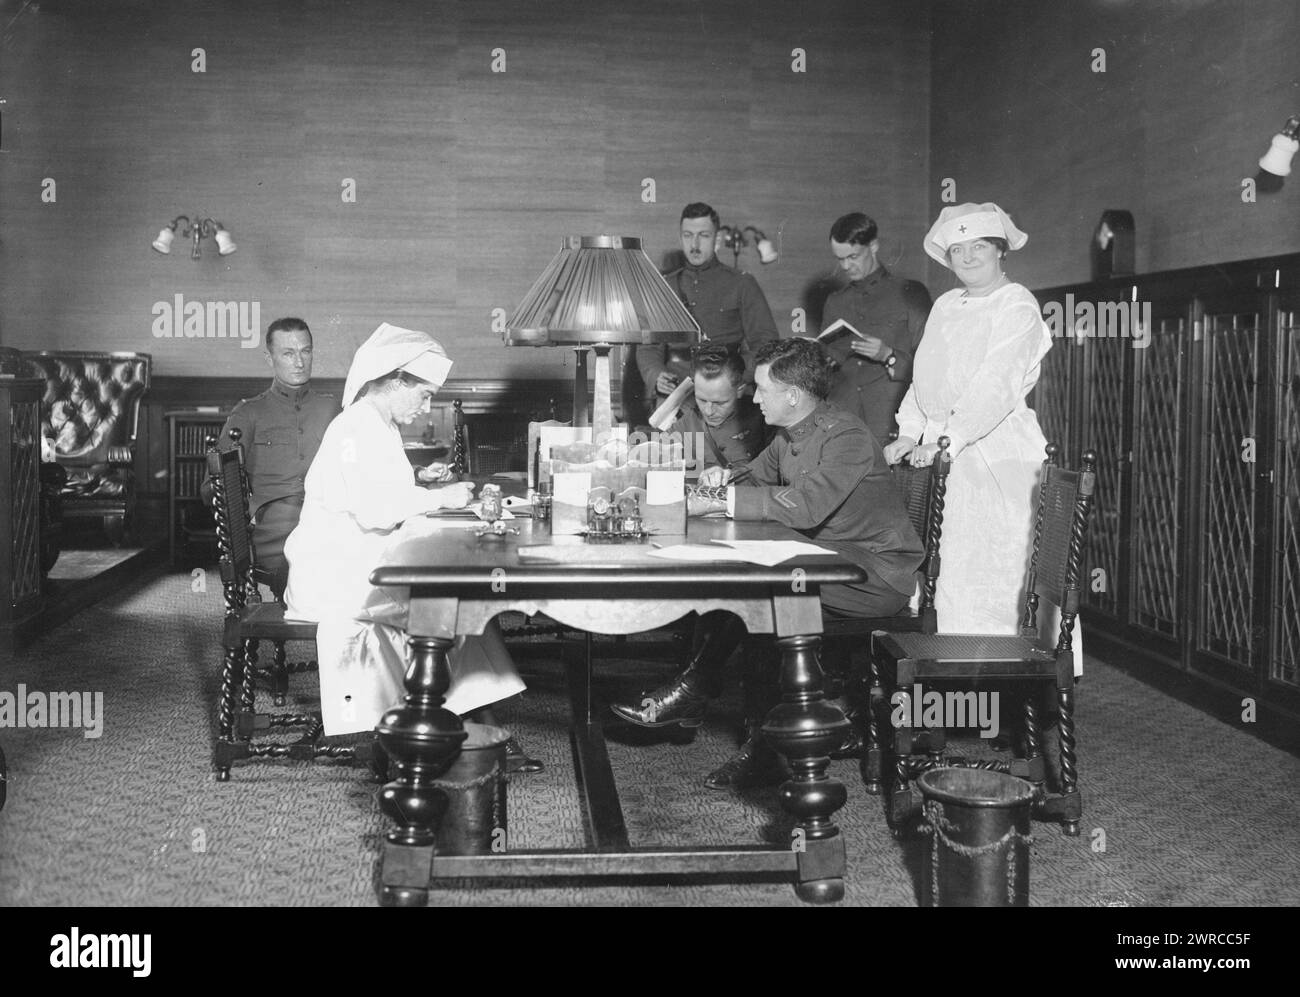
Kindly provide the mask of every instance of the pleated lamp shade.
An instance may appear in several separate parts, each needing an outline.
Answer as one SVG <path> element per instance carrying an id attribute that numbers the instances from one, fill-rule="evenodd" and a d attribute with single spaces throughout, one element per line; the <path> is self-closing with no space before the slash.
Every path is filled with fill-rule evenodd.
<path id="1" fill-rule="evenodd" d="M 643 252 L 640 238 L 607 236 L 572 236 L 564 238 L 560 249 L 516 309 L 504 333 L 506 345 L 593 344 L 646 344 L 696 342 L 699 334 L 699 325 Z"/>

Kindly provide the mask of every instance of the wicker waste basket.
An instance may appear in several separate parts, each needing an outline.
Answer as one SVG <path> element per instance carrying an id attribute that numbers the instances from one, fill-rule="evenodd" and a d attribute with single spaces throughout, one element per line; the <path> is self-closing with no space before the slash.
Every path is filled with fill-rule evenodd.
<path id="1" fill-rule="evenodd" d="M 917 780 L 924 797 L 924 830 L 930 837 L 923 864 L 923 905 L 941 907 L 1028 906 L 1030 822 L 1030 807 L 1036 790 L 1029 782 L 1003 773 L 972 768 L 936 768 L 923 773 Z"/>

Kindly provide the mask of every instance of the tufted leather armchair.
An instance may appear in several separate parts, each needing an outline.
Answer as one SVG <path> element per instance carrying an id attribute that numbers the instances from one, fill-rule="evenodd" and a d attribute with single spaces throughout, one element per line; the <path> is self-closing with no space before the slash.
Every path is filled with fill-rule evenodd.
<path id="1" fill-rule="evenodd" d="M 60 351 L 23 354 L 34 372 L 46 378 L 46 391 L 42 404 L 43 432 L 55 442 L 56 461 L 68 474 L 61 492 L 63 518 L 101 518 L 109 538 L 120 546 L 135 509 L 134 451 L 141 400 L 150 383 L 151 359 L 149 354 Z"/>

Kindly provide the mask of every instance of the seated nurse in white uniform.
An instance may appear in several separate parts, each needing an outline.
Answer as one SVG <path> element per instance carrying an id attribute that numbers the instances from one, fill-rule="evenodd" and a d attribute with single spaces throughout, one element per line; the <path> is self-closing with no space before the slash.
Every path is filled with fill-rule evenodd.
<path id="1" fill-rule="evenodd" d="M 425 334 L 384 324 L 357 350 L 347 376 L 341 412 L 330 424 L 305 479 L 305 499 L 299 523 L 286 542 L 285 554 L 289 564 L 286 617 L 318 622 L 317 642 L 324 728 L 326 736 L 372 730 L 384 711 L 402 701 L 407 664 L 406 639 L 409 605 L 406 589 L 375 587 L 367 577 L 383 560 L 386 549 L 401 540 L 403 522 L 441 508 L 464 508 L 472 498 L 472 484 L 457 483 L 431 489 L 419 486 L 403 448 L 399 427 L 428 412 L 432 397 L 445 380 L 453 363 L 438 342 Z M 481 636 L 460 637 L 449 656 L 452 683 L 445 706 L 457 714 L 492 723 L 486 708 L 525 689 L 494 621 Z M 541 771 L 541 763 L 526 758 L 513 737 L 507 748 L 511 771 Z"/>

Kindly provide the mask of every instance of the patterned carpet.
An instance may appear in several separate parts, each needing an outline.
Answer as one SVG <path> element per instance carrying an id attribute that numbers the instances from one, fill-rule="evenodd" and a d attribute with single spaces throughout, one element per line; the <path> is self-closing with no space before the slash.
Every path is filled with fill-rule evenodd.
<path id="1" fill-rule="evenodd" d="M 230 784 L 216 784 L 209 763 L 219 678 L 221 597 L 214 573 L 208 591 L 196 591 L 189 573 L 154 576 L 79 614 L 0 669 L 0 691 L 103 691 L 103 736 L 87 739 L 79 729 L 0 729 L 10 768 L 9 802 L 0 815 L 0 904 L 20 905 L 374 905 L 380 842 L 386 825 L 374 802 L 377 785 L 364 770 L 341 764 L 256 763 L 237 768 Z M 1067 840 L 1053 826 L 1035 825 L 1031 857 L 1031 904 L 1045 906 L 1295 905 L 1300 902 L 1300 842 L 1294 798 L 1300 761 L 1091 659 L 1079 697 L 1079 752 L 1085 810 L 1082 837 Z M 698 779 L 733 750 L 739 700 L 724 697 L 692 744 L 609 744 L 634 845 L 789 840 L 789 827 L 771 790 L 741 796 L 705 790 Z M 534 647 L 519 659 L 531 689 L 501 711 L 531 752 L 549 762 L 546 773 L 512 781 L 509 801 L 510 842 L 521 849 L 581 845 L 582 812 L 571 772 L 559 654 Z M 434 905 L 649 905 L 798 906 L 791 887 L 775 881 L 620 881 L 439 885 L 431 894 Z M 896 841 L 886 828 L 881 800 L 863 793 L 855 762 L 838 762 L 831 771 L 849 787 L 850 801 L 839 815 L 849 859 L 846 905 L 916 905 L 920 844 Z M 601 696 L 635 692 L 671 671 L 659 644 L 631 641 L 620 658 L 597 665 Z M 296 702 L 309 709 L 316 680 L 296 677 Z"/>

